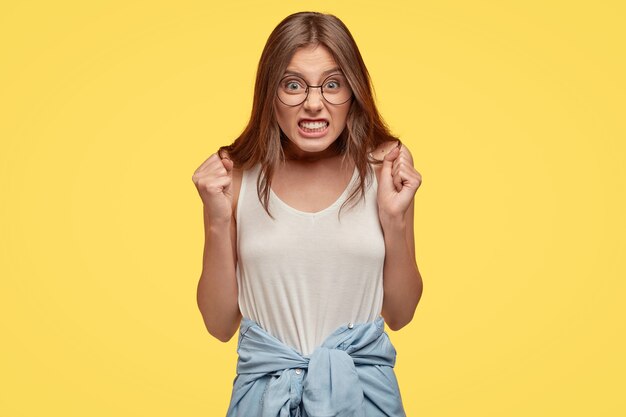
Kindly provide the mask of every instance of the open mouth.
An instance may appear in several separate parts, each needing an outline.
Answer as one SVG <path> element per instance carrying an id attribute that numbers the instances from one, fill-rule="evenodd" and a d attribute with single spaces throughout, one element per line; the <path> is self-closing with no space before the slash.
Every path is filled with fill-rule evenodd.
<path id="1" fill-rule="evenodd" d="M 315 122 L 307 121 L 302 121 L 298 123 L 298 125 L 303 131 L 309 133 L 313 133 L 322 132 L 326 130 L 329 124 L 327 121 L 313 121 Z"/>

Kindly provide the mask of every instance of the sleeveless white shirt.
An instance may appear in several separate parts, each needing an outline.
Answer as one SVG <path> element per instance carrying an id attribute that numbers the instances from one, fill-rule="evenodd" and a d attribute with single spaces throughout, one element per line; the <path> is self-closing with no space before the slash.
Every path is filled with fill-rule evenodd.
<path id="1" fill-rule="evenodd" d="M 330 334 L 339 326 L 374 321 L 381 313 L 383 298 L 383 272 L 385 249 L 382 229 L 379 222 L 376 198 L 377 182 L 375 174 L 366 184 L 365 201 L 350 202 L 341 210 L 341 218 L 337 217 L 339 209 L 358 181 L 358 172 L 355 168 L 349 185 L 332 205 L 315 213 L 302 212 L 284 203 L 274 192 L 270 192 L 269 208 L 274 220 L 267 215 L 259 199 L 256 186 L 261 166 L 257 164 L 249 170 L 244 171 L 236 210 L 238 259 L 236 270 L 239 306 L 242 316 L 254 320 L 269 333 L 303 355 L 309 355 Z"/>

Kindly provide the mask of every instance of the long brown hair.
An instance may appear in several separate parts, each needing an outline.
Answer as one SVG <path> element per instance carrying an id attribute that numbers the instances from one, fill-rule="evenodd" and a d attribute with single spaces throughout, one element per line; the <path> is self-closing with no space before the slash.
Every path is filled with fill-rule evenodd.
<path id="1" fill-rule="evenodd" d="M 372 93 L 373 89 L 370 76 L 355 41 L 345 24 L 334 15 L 315 12 L 298 12 L 283 19 L 270 34 L 263 51 L 258 65 L 250 120 L 241 135 L 230 145 L 220 147 L 218 153 L 221 157 L 224 150 L 237 167 L 247 170 L 257 163 L 261 163 L 261 174 L 257 181 L 257 193 L 267 213 L 273 218 L 269 210 L 270 191 L 272 174 L 279 163 L 284 160 L 283 146 L 287 139 L 279 126 L 275 116 L 275 103 L 277 87 L 297 48 L 320 44 L 327 48 L 346 77 L 353 92 L 353 97 L 347 117 L 346 126 L 332 146 L 344 158 L 352 158 L 358 171 L 359 179 L 344 205 L 358 196 L 363 199 L 367 178 L 370 182 L 374 173 L 369 163 L 379 163 L 368 154 L 384 142 L 399 139 L 391 134 L 376 107 Z"/>

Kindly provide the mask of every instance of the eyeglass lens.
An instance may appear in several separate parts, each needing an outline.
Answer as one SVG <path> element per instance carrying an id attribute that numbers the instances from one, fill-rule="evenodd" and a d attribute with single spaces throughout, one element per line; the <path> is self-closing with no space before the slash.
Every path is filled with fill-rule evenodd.
<path id="1" fill-rule="evenodd" d="M 306 100 L 307 96 L 312 88 L 321 88 L 321 92 L 324 99 L 330 103 L 335 105 L 345 103 L 351 98 L 352 92 L 345 77 L 341 74 L 333 74 L 325 79 L 321 86 L 310 86 L 300 77 L 293 75 L 289 75 L 281 80 L 278 90 L 278 98 L 285 104 L 292 106 L 298 105 L 302 103 Z"/>

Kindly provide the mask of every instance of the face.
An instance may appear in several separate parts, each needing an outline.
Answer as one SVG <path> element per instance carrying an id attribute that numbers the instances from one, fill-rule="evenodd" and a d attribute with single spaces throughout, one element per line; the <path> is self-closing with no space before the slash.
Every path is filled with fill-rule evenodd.
<path id="1" fill-rule="evenodd" d="M 321 88 L 309 88 L 308 96 L 303 103 L 292 107 L 285 104 L 276 97 L 276 118 L 281 129 L 288 138 L 289 142 L 285 149 L 285 154 L 292 158 L 315 159 L 327 157 L 335 155 L 329 147 L 335 142 L 345 127 L 348 113 L 352 99 L 342 104 L 331 104 L 322 97 Z M 297 50 L 293 56 L 286 70 L 285 76 L 292 72 L 299 73 L 301 78 L 309 85 L 319 86 L 332 74 L 341 74 L 339 67 L 326 47 L 322 45 L 311 45 Z M 335 84 L 328 84 L 327 94 L 329 98 Z M 289 86 L 298 88 L 297 84 Z"/>

